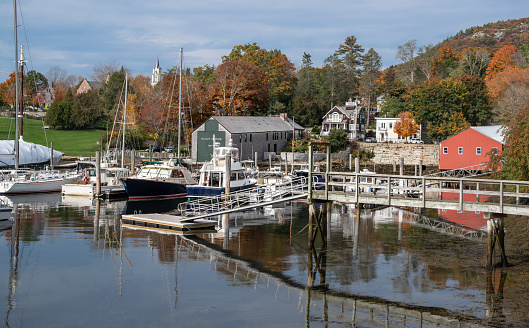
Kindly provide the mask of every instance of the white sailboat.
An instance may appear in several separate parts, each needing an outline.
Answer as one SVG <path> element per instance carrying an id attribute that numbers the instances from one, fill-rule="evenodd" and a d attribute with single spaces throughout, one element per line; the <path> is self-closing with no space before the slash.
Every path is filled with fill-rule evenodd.
<path id="1" fill-rule="evenodd" d="M 22 102 L 19 104 L 21 89 L 18 77 L 19 75 L 19 64 L 23 75 L 23 67 L 25 62 L 22 49 L 20 55 L 20 60 L 18 60 L 17 19 L 16 1 L 14 0 L 15 63 L 15 140 L 1 143 L 4 147 L 0 157 L 4 163 L 14 164 L 14 169 L 0 170 L 0 194 L 14 194 L 43 192 L 60 191 L 62 185 L 79 179 L 80 174 L 73 172 L 61 172 L 49 169 L 36 171 L 27 169 L 19 169 L 20 160 L 22 157 L 22 164 L 32 164 L 46 162 L 42 159 L 52 159 L 51 164 L 55 164 L 55 159 L 59 160 L 63 153 L 52 151 L 47 147 L 26 142 L 22 138 L 22 132 L 19 126 L 19 118 L 22 119 Z M 21 153 L 21 148 L 26 151 Z"/>

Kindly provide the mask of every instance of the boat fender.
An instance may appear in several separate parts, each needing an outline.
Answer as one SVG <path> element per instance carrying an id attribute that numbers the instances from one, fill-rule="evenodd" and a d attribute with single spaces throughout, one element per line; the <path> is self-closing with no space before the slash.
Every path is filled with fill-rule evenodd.
<path id="1" fill-rule="evenodd" d="M 89 179 L 86 175 L 83 179 L 83 180 L 85 183 L 86 185 L 89 181 Z"/>

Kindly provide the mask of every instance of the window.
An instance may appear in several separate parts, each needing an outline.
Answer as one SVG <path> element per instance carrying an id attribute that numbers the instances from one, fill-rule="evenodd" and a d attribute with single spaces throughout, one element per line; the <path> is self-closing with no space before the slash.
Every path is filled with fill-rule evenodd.
<path id="1" fill-rule="evenodd" d="M 462 155 L 463 153 L 463 147 L 458 147 L 458 154 Z"/>
<path id="2" fill-rule="evenodd" d="M 266 140 L 268 140 L 268 133 L 266 133 Z"/>
<path id="3" fill-rule="evenodd" d="M 385 123 L 381 123 L 380 126 L 381 129 L 385 129 Z"/>
<path id="4" fill-rule="evenodd" d="M 476 155 L 481 155 L 481 147 L 476 147 Z"/>
<path id="5" fill-rule="evenodd" d="M 393 123 L 389 123 L 389 128 L 392 129 L 393 127 Z"/>
<path id="6" fill-rule="evenodd" d="M 250 134 L 250 142 L 252 142 L 252 134 Z"/>
<path id="7" fill-rule="evenodd" d="M 443 154 L 448 154 L 448 147 L 443 147 Z"/>

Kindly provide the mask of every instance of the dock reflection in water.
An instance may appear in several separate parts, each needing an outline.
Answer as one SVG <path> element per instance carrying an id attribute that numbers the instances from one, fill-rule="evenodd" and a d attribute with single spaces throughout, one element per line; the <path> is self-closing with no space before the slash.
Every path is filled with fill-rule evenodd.
<path id="1" fill-rule="evenodd" d="M 495 274 L 487 275 L 482 266 L 484 243 L 478 238 L 469 238 L 429 229 L 411 219 L 416 213 L 389 208 L 381 211 L 362 212 L 358 219 L 351 205 L 329 205 L 325 224 L 326 246 L 318 238 L 311 249 L 307 241 L 308 205 L 301 202 L 288 203 L 244 213 L 232 214 L 219 232 L 190 236 L 122 228 L 120 222 L 121 214 L 130 210 L 128 202 L 107 203 L 100 201 L 100 206 L 63 204 L 60 195 L 49 203 L 14 200 L 18 206 L 16 228 L 0 235 L 0 261 L 0 281 L 4 281 L 4 287 L 0 287 L 0 308 L 4 313 L 6 326 L 145 326 L 286 327 L 349 326 L 353 323 L 368 327 L 385 326 L 456 325 L 518 324 L 523 321 L 510 311 L 509 279 Z"/>

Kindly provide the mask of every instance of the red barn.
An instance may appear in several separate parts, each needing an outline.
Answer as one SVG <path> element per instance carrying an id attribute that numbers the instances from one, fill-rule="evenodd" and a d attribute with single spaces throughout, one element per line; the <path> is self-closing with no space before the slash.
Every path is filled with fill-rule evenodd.
<path id="1" fill-rule="evenodd" d="M 478 169 L 489 161 L 487 154 L 495 147 L 499 153 L 503 150 L 503 137 L 501 134 L 501 125 L 494 126 L 487 126 L 471 127 L 441 142 L 439 146 L 439 169 L 444 170 L 448 170 L 464 168 Z"/>

